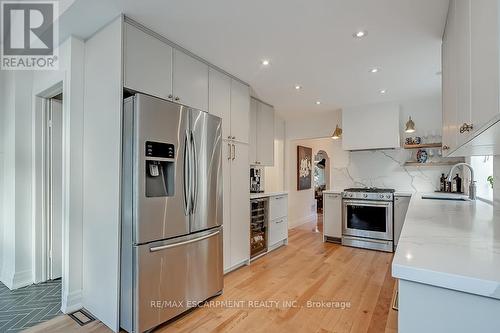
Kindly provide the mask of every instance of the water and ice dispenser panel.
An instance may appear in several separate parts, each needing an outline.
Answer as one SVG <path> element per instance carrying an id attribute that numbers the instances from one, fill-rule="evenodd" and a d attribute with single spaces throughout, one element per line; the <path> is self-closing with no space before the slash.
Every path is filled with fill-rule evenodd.
<path id="1" fill-rule="evenodd" d="M 174 160 L 175 156 L 175 148 L 173 144 L 156 142 L 150 141 L 146 141 L 145 148 L 146 163 L 145 167 L 146 187 L 146 197 L 165 197 L 174 196 L 175 184 L 175 164 Z"/>

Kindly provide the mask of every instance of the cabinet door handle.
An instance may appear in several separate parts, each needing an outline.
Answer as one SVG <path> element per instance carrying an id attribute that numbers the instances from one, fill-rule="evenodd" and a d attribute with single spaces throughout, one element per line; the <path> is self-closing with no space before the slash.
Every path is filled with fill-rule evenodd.
<path id="1" fill-rule="evenodd" d="M 459 130 L 461 134 L 466 133 L 464 132 L 469 132 L 473 130 L 473 126 L 472 122 L 471 124 L 464 123 L 460 128 Z"/>
<path id="2" fill-rule="evenodd" d="M 442 148 L 444 150 L 448 150 L 451 148 L 449 146 L 445 145 L 443 145 Z"/>
<path id="3" fill-rule="evenodd" d="M 231 160 L 232 156 L 232 147 L 230 143 L 228 143 L 228 160 Z"/>
<path id="4" fill-rule="evenodd" d="M 179 101 L 180 99 L 177 95 L 174 99 L 175 101 Z"/>
<path id="5" fill-rule="evenodd" d="M 171 95 L 170 93 L 168 96 L 168 99 L 172 99 L 173 97 L 172 93 Z"/>
<path id="6" fill-rule="evenodd" d="M 234 161 L 236 157 L 236 153 L 235 144 L 232 144 L 232 160 Z"/>

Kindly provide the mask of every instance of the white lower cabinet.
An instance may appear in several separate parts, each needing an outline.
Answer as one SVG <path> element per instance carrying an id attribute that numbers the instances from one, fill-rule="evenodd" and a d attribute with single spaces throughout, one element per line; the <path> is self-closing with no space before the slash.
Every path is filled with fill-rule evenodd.
<path id="1" fill-rule="evenodd" d="M 250 256 L 250 227 L 249 185 L 248 166 L 248 145 L 236 142 L 224 140 L 223 149 L 223 181 L 224 185 L 223 204 L 223 225 L 224 235 L 223 239 L 224 255 L 224 272 L 228 272 L 244 264 L 248 263 Z"/>
<path id="2" fill-rule="evenodd" d="M 323 196 L 324 213 L 323 220 L 323 231 L 324 241 L 328 240 L 340 243 L 342 235 L 342 197 L 340 193 L 324 193 Z"/>
<path id="3" fill-rule="evenodd" d="M 284 195 L 272 196 L 269 199 L 269 211 L 268 218 L 269 216 L 268 229 L 268 250 L 271 250 L 279 246 L 287 243 L 288 235 L 288 220 L 287 216 L 288 206 L 288 197 L 285 193 Z"/>
<path id="4" fill-rule="evenodd" d="M 394 245 L 397 246 L 401 233 L 406 215 L 409 205 L 412 196 L 398 196 L 396 195 L 394 199 Z"/>

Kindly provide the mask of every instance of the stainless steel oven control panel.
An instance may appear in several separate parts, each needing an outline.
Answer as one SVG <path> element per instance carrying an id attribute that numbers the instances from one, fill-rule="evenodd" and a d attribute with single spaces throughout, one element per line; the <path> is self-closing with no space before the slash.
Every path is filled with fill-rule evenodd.
<path id="1" fill-rule="evenodd" d="M 342 197 L 345 199 L 357 199 L 366 200 L 385 201 L 393 201 L 394 197 L 393 193 L 384 193 L 362 192 L 355 192 L 345 191 L 347 192 L 342 192 Z"/>

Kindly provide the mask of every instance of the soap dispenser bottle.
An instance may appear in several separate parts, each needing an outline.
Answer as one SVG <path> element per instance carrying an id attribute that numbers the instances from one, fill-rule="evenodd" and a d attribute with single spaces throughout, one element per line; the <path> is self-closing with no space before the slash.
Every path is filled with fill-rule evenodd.
<path id="1" fill-rule="evenodd" d="M 445 192 L 446 190 L 446 178 L 444 173 L 442 173 L 442 175 L 440 179 L 440 186 L 439 191 L 441 192 Z"/>

